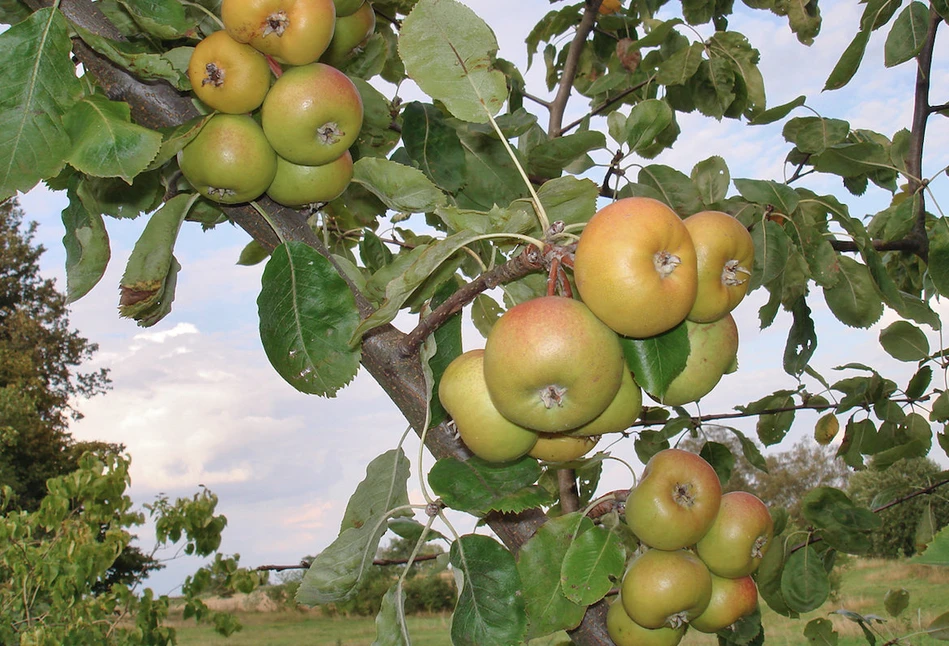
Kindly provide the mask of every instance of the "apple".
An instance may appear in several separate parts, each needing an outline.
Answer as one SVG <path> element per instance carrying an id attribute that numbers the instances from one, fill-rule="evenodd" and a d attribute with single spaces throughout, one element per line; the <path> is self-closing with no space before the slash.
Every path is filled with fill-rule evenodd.
<path id="1" fill-rule="evenodd" d="M 601 209 L 594 215 L 581 233 L 575 254 L 574 273 L 580 297 L 598 317 L 619 334 L 636 338 L 651 337 L 671 329 L 685 319 L 695 301 L 697 289 L 697 265 L 695 249 L 688 231 L 683 222 L 673 210 L 658 200 L 642 197 L 632 197 L 618 200 Z"/>
<path id="2" fill-rule="evenodd" d="M 686 629 L 686 624 L 681 625 L 677 628 L 663 627 L 656 629 L 648 629 L 641 626 L 632 620 L 626 612 L 620 597 L 609 606 L 606 619 L 607 631 L 611 639 L 616 646 L 675 646 L 680 643 Z"/>
<path id="3" fill-rule="evenodd" d="M 621 432 L 629 428 L 642 413 L 642 392 L 629 370 L 624 369 L 620 387 L 612 401 L 603 412 L 591 421 L 567 432 L 572 436 L 597 436 L 609 433 Z"/>
<path id="4" fill-rule="evenodd" d="M 336 9 L 336 14 L 337 18 L 344 17 L 350 15 L 359 9 L 364 4 L 368 4 L 368 0 L 334 0 Z"/>
<path id="5" fill-rule="evenodd" d="M 767 507 L 759 498 L 748 492 L 736 491 L 723 494 L 719 511 L 712 525 L 696 546 L 697 552 L 713 573 L 721 577 L 738 578 L 753 573 L 770 547 L 773 539 L 773 520 Z"/>
<path id="6" fill-rule="evenodd" d="M 580 301 L 559 296 L 546 296 L 529 300 L 514 306 L 500 317 L 490 331 L 485 345 L 484 375 L 491 398 L 500 413 L 516 424 L 536 431 L 559 433 L 583 425 L 600 415 L 612 401 L 619 389 L 626 363 L 619 338 Z"/>
<path id="7" fill-rule="evenodd" d="M 690 622 L 691 627 L 701 632 L 708 633 L 715 633 L 730 626 L 740 619 L 754 612 L 758 605 L 758 593 L 756 584 L 752 576 L 745 576 L 738 578 L 725 578 L 711 574 L 712 592 L 708 607 Z"/>
<path id="8" fill-rule="evenodd" d="M 357 140 L 363 121 L 363 104 L 358 90 L 346 75 L 333 67 L 321 62 L 288 69 L 272 86 L 263 103 L 261 110 L 262 127 L 272 146 L 281 157 L 295 164 L 315 166 L 328 163 L 340 157 Z"/>
<path id="9" fill-rule="evenodd" d="M 178 165 L 183 175 L 201 195 L 219 203 L 234 204 L 253 200 L 263 194 L 275 176 L 277 164 L 277 157 L 256 121 L 248 115 L 237 115 L 218 113 L 209 118 L 198 134 L 177 154 Z"/>
<path id="10" fill-rule="evenodd" d="M 689 550 L 668 551 L 655 549 L 648 549 L 632 560 L 623 578 L 621 589 L 622 604 L 628 616 L 636 623 L 645 628 L 658 629 L 663 627 L 678 628 L 701 614 L 708 606 L 712 591 L 711 575 L 702 561 Z"/>
<path id="11" fill-rule="evenodd" d="M 717 320 L 735 308 L 743 299 L 747 291 L 754 262 L 754 243 L 748 230 L 734 216 L 718 211 L 702 211 L 685 219 L 684 223 L 689 232 L 696 250 L 698 273 L 698 285 L 696 299 L 687 317 L 693 321 L 707 323 Z"/>
<path id="12" fill-rule="evenodd" d="M 662 550 L 675 550 L 696 544 L 712 526 L 719 512 L 722 496 L 720 481 L 712 466 L 699 455 L 685 450 L 672 448 L 657 452 L 647 463 L 640 481 L 630 492 L 626 502 L 625 514 L 628 526 L 645 545 Z"/>
<path id="13" fill-rule="evenodd" d="M 539 433 L 537 441 L 528 453 L 531 457 L 548 462 L 568 462 L 582 457 L 594 448 L 599 440 L 599 436 L 589 437 L 576 437 L 564 434 L 553 434 Z"/>
<path id="14" fill-rule="evenodd" d="M 468 351 L 457 357 L 446 368 L 439 383 L 438 396 L 442 405 L 452 418 L 462 441 L 473 454 L 489 462 L 506 462 L 523 456 L 532 448 L 538 439 L 537 434 L 510 422 L 499 413 L 492 403 L 486 387 L 482 366 L 484 350 L 478 349 Z"/>
<path id="15" fill-rule="evenodd" d="M 688 320 L 684 322 L 690 344 L 690 352 L 683 370 L 670 383 L 663 394 L 651 394 L 660 403 L 671 406 L 681 405 L 697 401 L 712 391 L 726 373 L 731 371 L 736 364 L 739 343 L 737 326 L 731 314 L 727 314 L 720 319 L 711 323 L 696 323 Z"/>
<path id="16" fill-rule="evenodd" d="M 224 0 L 221 4 L 221 18 L 228 33 L 239 42 L 246 43 L 281 63 L 298 66 L 316 62 L 328 46 L 333 36 L 336 18 L 336 10 L 333 0 Z"/>
<path id="17" fill-rule="evenodd" d="M 270 87 L 271 73 L 269 65 L 263 55 L 252 47 L 234 40 L 224 31 L 217 31 L 202 39 L 193 50 L 187 72 L 195 95 L 209 107 L 220 112 L 236 114 L 251 112 L 261 105 Z"/>
<path id="18" fill-rule="evenodd" d="M 329 202 L 343 193 L 351 181 L 353 174 L 353 159 L 348 149 L 337 159 L 319 166 L 309 166 L 294 164 L 280 157 L 277 160 L 277 172 L 267 192 L 268 196 L 276 202 L 295 209 L 310 204 Z"/>
<path id="19" fill-rule="evenodd" d="M 376 22 L 375 13 L 370 2 L 366 0 L 354 13 L 344 17 L 337 17 L 335 33 L 327 49 L 321 57 L 321 61 L 337 67 L 347 59 L 354 50 L 362 46 L 374 32 Z"/>

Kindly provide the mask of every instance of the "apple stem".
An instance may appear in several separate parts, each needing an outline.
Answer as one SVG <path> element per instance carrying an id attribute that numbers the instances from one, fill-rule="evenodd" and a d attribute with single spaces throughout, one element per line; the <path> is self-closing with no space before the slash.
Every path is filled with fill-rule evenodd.
<path id="1" fill-rule="evenodd" d="M 280 65 L 273 57 L 269 55 L 264 55 L 269 67 L 275 78 L 280 79 L 283 73 L 282 67 Z"/>

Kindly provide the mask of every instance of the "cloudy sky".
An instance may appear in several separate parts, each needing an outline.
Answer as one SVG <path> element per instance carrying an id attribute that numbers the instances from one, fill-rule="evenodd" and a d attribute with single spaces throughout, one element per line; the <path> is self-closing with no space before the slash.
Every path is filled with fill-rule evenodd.
<path id="1" fill-rule="evenodd" d="M 133 457 L 131 495 L 140 504 L 160 493 L 188 497 L 202 484 L 221 496 L 220 510 L 228 517 L 222 550 L 241 554 L 243 564 L 290 563 L 322 549 L 335 537 L 346 501 L 374 455 L 396 445 L 407 423 L 365 372 L 333 400 L 298 394 L 271 369 L 257 336 L 256 301 L 262 266 L 247 268 L 233 264 L 248 238 L 241 230 L 225 225 L 204 234 L 197 225 L 184 228 L 175 253 L 183 265 L 173 314 L 148 331 L 116 316 L 117 287 L 124 264 L 145 221 L 109 221 L 113 261 L 100 284 L 72 308 L 71 324 L 101 348 L 90 368 L 109 367 L 114 387 L 107 395 L 80 403 L 85 418 L 71 427 L 75 437 L 125 443 Z M 866 57 L 867 66 L 844 91 L 821 93 L 824 80 L 854 34 L 861 7 L 852 2 L 821 2 L 824 21 L 821 35 L 810 49 L 799 44 L 783 20 L 742 8 L 730 24 L 762 49 L 761 65 L 771 106 L 806 94 L 808 105 L 822 115 L 848 119 L 853 127 L 870 128 L 888 134 L 911 121 L 913 68 L 908 64 L 886 71 L 881 66 L 884 33 L 874 36 Z M 694 164 L 713 154 L 723 154 L 734 177 L 783 179 L 786 149 L 780 126 L 754 127 L 684 115 L 678 147 L 657 160 L 688 172 Z M 740 369 L 703 402 L 702 411 L 727 410 L 794 383 L 781 368 L 787 319 L 779 318 L 773 329 L 758 331 L 757 309 L 764 300 L 760 293 L 751 295 L 738 311 L 741 338 Z M 881 326 L 858 334 L 833 321 L 819 297 L 810 300 L 822 334 L 814 363 L 824 373 L 856 356 L 864 363 L 884 366 L 884 374 L 904 384 L 913 368 L 890 361 L 875 342 Z M 522 66 L 526 63 L 524 36 L 551 5 L 547 0 L 471 0 L 473 5 L 497 33 L 502 56 Z M 38 239 L 48 250 L 43 259 L 43 271 L 64 285 L 61 212 L 66 199 L 41 187 L 20 198 L 28 218 L 39 221 Z M 949 119 L 932 119 L 926 166 L 930 173 L 949 164 Z M 149 582 L 160 593 L 171 592 L 197 564 L 189 559 L 177 559 Z M 872 213 L 886 205 L 873 190 L 870 197 L 849 200 L 853 214 Z M 545 96 L 540 56 L 527 78 L 530 91 Z M 630 485 L 628 472 L 609 472 L 603 490 Z M 807 185 L 819 191 L 842 193 L 837 180 L 816 178 Z M 803 414 L 786 444 L 811 432 L 813 419 Z M 934 75 L 933 88 L 949 88 L 949 70 L 944 59 Z M 943 210 L 949 202 L 945 176 L 932 187 Z M 616 454 L 636 463 L 631 439 L 612 448 Z M 478 348 L 484 341 L 468 326 L 465 346 Z M 571 114 L 582 114 L 584 103 L 574 100 Z M 418 445 L 410 437 L 407 449 L 414 460 Z M 456 528 L 469 532 L 475 525 L 470 519 Z M 702 27 L 696 33 L 707 38 L 712 28 Z"/>

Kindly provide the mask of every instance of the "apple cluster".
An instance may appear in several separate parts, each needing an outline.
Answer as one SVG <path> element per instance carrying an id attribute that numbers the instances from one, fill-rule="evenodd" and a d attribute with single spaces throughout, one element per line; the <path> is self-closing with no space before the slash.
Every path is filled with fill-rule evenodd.
<path id="1" fill-rule="evenodd" d="M 211 34 L 196 44 L 187 69 L 195 96 L 213 112 L 198 134 L 178 154 L 178 165 L 184 177 L 204 196 L 219 203 L 234 204 L 255 200 L 265 193 L 275 202 L 294 208 L 333 200 L 343 192 L 353 177 L 353 160 L 349 149 L 358 137 L 363 121 L 363 103 L 356 85 L 337 67 L 373 33 L 376 18 L 369 0 L 224 0 L 221 4 L 221 19 L 224 29 Z"/>
<path id="2" fill-rule="evenodd" d="M 750 233 L 733 215 L 718 211 L 704 211 L 682 218 L 666 204 L 648 197 L 622 198 L 599 210 L 584 228 L 575 253 L 574 274 L 579 295 L 595 315 L 620 335 L 636 339 L 656 337 L 684 324 L 692 348 L 685 368 L 662 393 L 649 392 L 658 402 L 669 405 L 680 405 L 696 401 L 713 390 L 723 375 L 733 369 L 737 360 L 738 330 L 731 313 L 746 295 L 754 261 L 754 246 Z"/>
<path id="3" fill-rule="evenodd" d="M 755 611 L 759 596 L 753 575 L 773 540 L 773 522 L 767 507 L 754 495 L 741 491 L 722 493 L 720 481 L 712 466 L 697 454 L 678 449 L 667 449 L 656 454 L 648 462 L 639 483 L 628 496 L 625 513 L 627 523 L 644 547 L 631 561 L 623 578 L 619 596 L 608 611 L 607 629 L 616 646 L 672 646 L 678 644 L 688 627 L 707 633 L 716 633 Z"/>
<path id="4" fill-rule="evenodd" d="M 462 440 L 472 453 L 490 462 L 506 462 L 527 454 L 546 461 L 563 462 L 582 457 L 596 445 L 601 434 L 623 431 L 633 423 L 642 411 L 642 391 L 627 367 L 618 336 L 580 301 L 560 296 L 544 296 L 523 302 L 506 311 L 490 330 L 484 350 L 471 350 L 457 357 L 444 372 L 437 391 L 442 404 L 451 417 Z"/>

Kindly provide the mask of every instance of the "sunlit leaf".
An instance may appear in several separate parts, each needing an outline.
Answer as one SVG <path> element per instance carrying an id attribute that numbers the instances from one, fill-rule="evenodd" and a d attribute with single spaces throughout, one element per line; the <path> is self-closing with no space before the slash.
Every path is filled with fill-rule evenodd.
<path id="1" fill-rule="evenodd" d="M 603 598 L 622 576 L 625 566 L 625 553 L 620 538 L 617 534 L 600 527 L 593 527 L 582 533 L 572 542 L 565 555 L 561 571 L 561 584 L 566 597 L 582 605 L 590 605 Z"/>
<path id="2" fill-rule="evenodd" d="M 635 339 L 623 337 L 620 339 L 628 365 L 639 385 L 653 396 L 661 398 L 672 381 L 684 368 L 690 352 L 690 345 L 685 324 L 681 324 L 664 333 L 645 339 Z"/>
<path id="3" fill-rule="evenodd" d="M 730 182 L 730 175 L 724 159 L 719 156 L 713 156 L 698 163 L 692 168 L 691 179 L 698 191 L 705 206 L 710 206 L 725 199 Z"/>
<path id="4" fill-rule="evenodd" d="M 444 458 L 436 462 L 429 472 L 428 479 L 433 490 L 449 507 L 477 515 L 483 515 L 493 510 L 505 512 L 517 512 L 536 507 L 550 502 L 550 496 L 545 490 L 535 484 L 542 471 L 535 459 L 527 457 L 512 462 L 500 464 L 490 463 L 476 457 L 462 461 L 456 458 Z"/>
<path id="5" fill-rule="evenodd" d="M 883 315 L 883 303 L 873 284 L 869 271 L 866 266 L 847 256 L 840 256 L 839 261 L 841 272 L 840 279 L 836 285 L 823 290 L 824 298 L 829 308 L 839 320 L 850 327 L 867 328 L 874 324 Z"/>
<path id="6" fill-rule="evenodd" d="M 926 40 L 929 26 L 929 7 L 922 2 L 914 1 L 904 8 L 894 23 L 887 37 L 884 48 L 884 62 L 887 67 L 893 67 L 914 58 L 921 50 Z"/>

